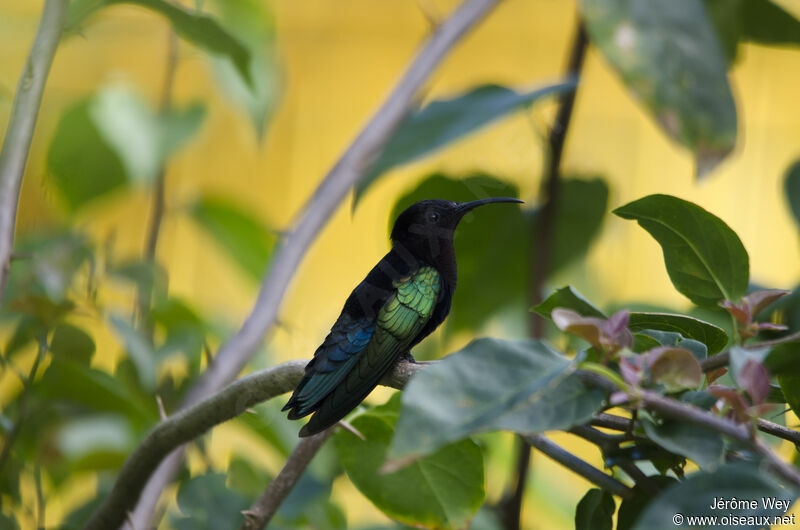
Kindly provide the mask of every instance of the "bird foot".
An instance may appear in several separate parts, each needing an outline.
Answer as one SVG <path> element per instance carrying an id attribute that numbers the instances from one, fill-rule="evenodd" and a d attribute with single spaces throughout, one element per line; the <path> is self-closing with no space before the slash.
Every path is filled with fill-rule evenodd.
<path id="1" fill-rule="evenodd" d="M 417 364 L 417 362 L 413 356 L 410 352 L 411 351 L 407 351 L 400 355 L 400 356 L 398 360 L 400 362 L 408 362 L 413 364 Z"/>

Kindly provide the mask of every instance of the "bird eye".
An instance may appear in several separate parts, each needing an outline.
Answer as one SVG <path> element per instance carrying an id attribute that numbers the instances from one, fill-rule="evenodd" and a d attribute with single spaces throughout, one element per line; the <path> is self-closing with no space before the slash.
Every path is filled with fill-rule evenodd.
<path id="1" fill-rule="evenodd" d="M 428 219 L 430 222 L 434 222 L 434 223 L 439 221 L 439 215 L 437 212 L 433 211 L 428 213 Z"/>

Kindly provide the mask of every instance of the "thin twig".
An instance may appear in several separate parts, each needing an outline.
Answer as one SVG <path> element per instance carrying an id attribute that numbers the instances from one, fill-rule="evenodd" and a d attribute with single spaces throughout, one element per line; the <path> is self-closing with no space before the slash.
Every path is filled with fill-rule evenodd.
<path id="1" fill-rule="evenodd" d="M 556 211 L 559 195 L 562 154 L 574 106 L 577 89 L 565 93 L 560 97 L 558 109 L 549 137 L 549 155 L 542 190 L 546 202 L 534 220 L 533 228 L 535 235 L 531 240 L 536 246 L 531 253 L 534 258 L 531 265 L 531 281 L 529 300 L 531 306 L 537 305 L 542 301 L 545 282 L 550 268 L 556 225 Z M 501 516 L 506 530 L 517 530 L 520 526 L 522 503 L 530 465 L 530 447 L 518 439 L 517 448 L 517 459 L 512 489 L 501 504 Z M 588 38 L 583 24 L 579 18 L 566 70 L 567 76 L 577 80 L 580 76 L 588 42 Z M 535 338 L 542 338 L 544 334 L 544 318 L 531 311 L 529 319 L 530 335 Z"/>
<path id="2" fill-rule="evenodd" d="M 34 479 L 37 503 L 37 511 L 36 522 L 37 530 L 46 530 L 46 509 L 45 498 L 43 492 L 41 477 L 41 469 L 37 461 L 34 467 Z"/>
<path id="3" fill-rule="evenodd" d="M 282 300 L 305 254 L 324 226 L 356 183 L 360 180 L 412 106 L 415 96 L 441 61 L 461 38 L 496 6 L 500 0 L 465 0 L 445 22 L 438 26 L 386 100 L 327 175 L 298 216 L 286 239 L 282 241 L 269 270 L 264 277 L 255 305 L 239 331 L 224 344 L 201 378 L 193 387 L 183 405 L 184 408 L 201 401 L 221 389 L 240 373 L 276 320 Z M 177 471 L 182 455 L 180 449 L 165 460 L 151 480 L 143 494 L 146 498 L 140 504 L 150 503 L 151 511 L 162 491 Z"/>
<path id="4" fill-rule="evenodd" d="M 730 351 L 725 351 L 702 360 L 700 363 L 702 370 L 706 373 L 729 365 L 730 359 Z M 743 348 L 748 349 L 758 349 L 778 345 L 783 343 L 800 341 L 800 332 L 796 332 L 791 334 L 771 340 L 751 343 L 744 345 Z"/>
<path id="5" fill-rule="evenodd" d="M 36 356 L 28 374 L 22 381 L 23 387 L 17 400 L 18 404 L 17 419 L 8 434 L 5 438 L 3 447 L 0 453 L 0 474 L 11 454 L 11 450 L 21 430 L 27 415 L 27 411 L 28 401 L 31 389 L 35 381 L 40 364 L 47 350 L 47 346 L 46 337 L 41 337 L 39 341 L 39 345 Z"/>
<path id="6" fill-rule="evenodd" d="M 550 458 L 601 488 L 625 499 L 631 498 L 633 494 L 632 490 L 621 482 L 565 450 L 544 436 L 544 435 L 524 435 L 526 442 Z"/>
<path id="7" fill-rule="evenodd" d="M 176 413 L 150 431 L 125 462 L 110 493 L 93 515 L 84 530 L 116 528 L 125 522 L 126 514 L 136 501 L 150 475 L 165 455 L 176 448 L 198 437 L 214 426 L 237 416 L 252 406 L 294 389 L 302 377 L 307 360 L 295 360 L 242 377 L 215 395 L 197 404 Z M 403 388 L 412 375 L 423 367 L 410 363 L 399 363 L 380 384 L 396 388 Z"/>
<path id="8" fill-rule="evenodd" d="M 23 71 L 19 79 L 8 126 L 0 155 L 0 304 L 3 299 L 13 250 L 16 215 L 21 187 L 23 177 L 46 82 L 61 35 L 69 0 L 46 0 L 37 33 Z"/>
<path id="9" fill-rule="evenodd" d="M 241 525 L 241 530 L 260 530 L 265 528 L 282 503 L 296 484 L 314 457 L 333 432 L 334 428 L 333 427 L 309 437 L 302 438 L 289 457 L 280 472 L 270 483 L 263 493 L 253 504 L 249 510 L 243 512 L 246 521 Z"/>

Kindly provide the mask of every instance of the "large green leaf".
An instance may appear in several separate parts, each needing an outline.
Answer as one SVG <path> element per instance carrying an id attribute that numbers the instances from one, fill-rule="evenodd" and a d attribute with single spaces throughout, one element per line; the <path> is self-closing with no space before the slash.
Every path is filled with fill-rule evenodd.
<path id="1" fill-rule="evenodd" d="M 126 352 L 136 369 L 139 381 L 147 391 L 152 391 L 156 385 L 156 368 L 155 353 L 152 346 L 148 340 L 123 317 L 115 314 L 110 316 L 109 320 L 115 332 L 124 346 Z"/>
<path id="2" fill-rule="evenodd" d="M 654 2 L 650 0 L 582 0 L 583 14 L 591 38 L 637 99 L 641 100 L 664 130 L 671 138 L 687 147 L 695 154 L 698 175 L 702 175 L 714 168 L 734 147 L 737 130 L 736 109 L 726 73 L 727 63 L 702 0 L 672 0 L 665 2 Z"/>
<path id="3" fill-rule="evenodd" d="M 633 526 L 641 513 L 652 500 L 658 496 L 649 490 L 651 489 L 640 484 L 635 484 L 632 489 L 632 497 L 621 501 L 617 516 L 617 525 L 616 530 L 630 530 Z M 653 475 L 648 477 L 650 484 L 654 484 L 658 488 L 663 489 L 677 482 L 673 477 L 658 475 Z"/>
<path id="4" fill-rule="evenodd" d="M 708 355 L 712 355 L 721 351 L 728 344 L 728 337 L 724 330 L 714 325 L 692 317 L 678 314 L 639 312 L 632 312 L 629 316 L 629 329 L 634 332 L 648 329 L 662 331 L 677 332 L 687 338 L 699 341 L 706 345 Z"/>
<path id="5" fill-rule="evenodd" d="M 737 463 L 723 466 L 712 472 L 698 472 L 689 476 L 683 481 L 671 486 L 650 502 L 635 524 L 634 529 L 649 530 L 655 528 L 673 528 L 679 519 L 673 519 L 678 513 L 682 516 L 680 520 L 683 528 L 708 528 L 708 522 L 691 522 L 688 517 L 703 516 L 736 516 L 745 518 L 737 528 L 761 528 L 764 524 L 754 524 L 754 519 L 747 520 L 747 517 L 784 515 L 785 509 L 769 509 L 764 506 L 764 499 L 778 499 L 788 501 L 787 508 L 793 502 L 797 495 L 795 491 L 781 488 L 776 479 L 772 478 L 754 465 Z M 731 501 L 735 498 L 737 500 L 755 501 L 756 508 L 751 508 L 749 503 L 739 503 L 719 509 L 710 508 L 717 499 Z"/>
<path id="6" fill-rule="evenodd" d="M 380 471 L 384 463 L 401 402 L 396 394 L 389 402 L 355 418 L 351 424 L 366 438 L 361 439 L 349 431 L 341 430 L 335 435 L 335 444 L 340 460 L 352 482 L 369 500 L 390 517 L 408 525 L 432 528 L 465 528 L 483 501 L 485 493 L 482 450 L 469 439 L 448 445 L 402 469 L 391 474 Z"/>
<path id="7" fill-rule="evenodd" d="M 177 503 L 183 517 L 176 515 L 170 517 L 171 525 L 178 530 L 215 530 L 225 528 L 237 528 L 245 521 L 241 512 L 250 506 L 248 499 L 226 486 L 226 475 L 222 473 L 211 473 L 193 477 L 181 485 L 177 495 Z"/>
<path id="8" fill-rule="evenodd" d="M 542 97 L 574 89 L 575 82 L 565 82 L 526 92 L 520 93 L 505 87 L 494 85 L 483 85 L 450 99 L 434 100 L 404 119 L 387 143 L 375 162 L 369 168 L 357 186 L 354 203 L 358 201 L 365 191 L 384 173 L 394 167 L 423 157 L 509 113 L 533 102 Z"/>
<path id="9" fill-rule="evenodd" d="M 705 470 L 714 470 L 723 462 L 724 442 L 720 434 L 702 427 L 678 421 L 665 419 L 659 422 L 652 421 L 648 418 L 644 418 L 640 421 L 648 437 L 654 442 L 671 452 L 682 455 L 696 463 Z"/>
<path id="10" fill-rule="evenodd" d="M 566 286 L 556 290 L 546 299 L 538 305 L 532 308 L 533 311 L 549 319 L 553 310 L 557 308 L 563 308 L 572 310 L 585 317 L 607 318 L 605 314 L 589 302 L 571 286 Z"/>
<path id="11" fill-rule="evenodd" d="M 131 183 L 151 183 L 169 157 L 197 131 L 205 114 L 204 108 L 197 104 L 161 115 L 154 111 L 131 90 L 123 86 L 109 86 L 68 108 L 59 121 L 48 151 L 48 166 L 52 179 L 69 209 L 76 210 L 92 200 Z"/>
<path id="12" fill-rule="evenodd" d="M 209 195 L 196 200 L 190 207 L 191 216 L 228 254 L 234 261 L 252 280 L 259 281 L 264 273 L 276 240 L 274 234 L 267 229 L 261 221 L 240 206 L 230 201 Z"/>
<path id="13" fill-rule="evenodd" d="M 634 219 L 661 244 L 668 275 L 676 289 L 698 305 L 715 305 L 723 299 L 736 301 L 746 293 L 749 275 L 749 261 L 747 253 L 737 235 L 722 220 L 693 203 L 671 196 L 658 194 L 648 196 L 616 209 L 613 213 L 625 219 Z"/>
<path id="14" fill-rule="evenodd" d="M 569 372 L 569 360 L 540 341 L 506 341 L 495 339 L 479 339 L 416 375 L 403 392 L 403 407 L 389 454 L 390 458 L 406 461 L 431 453 L 443 445 L 478 433 L 497 430 L 507 430 L 524 433 L 533 433 L 556 429 L 566 429 L 587 419 L 603 405 L 604 393 L 586 387 L 577 376 Z"/>
<path id="15" fill-rule="evenodd" d="M 215 18 L 197 11 L 187 9 L 165 0 L 75 0 L 70 7 L 65 28 L 66 33 L 78 31 L 88 17 L 101 8 L 112 5 L 125 4 L 136 5 L 160 14 L 169 20 L 176 33 L 191 43 L 207 51 L 229 58 L 249 85 L 253 80 L 250 68 L 250 51 L 236 37 L 224 29 Z"/>
<path id="16" fill-rule="evenodd" d="M 60 426 L 58 430 L 56 444 L 63 455 L 72 461 L 73 469 L 118 469 L 122 464 L 129 453 L 135 447 L 136 439 L 128 422 L 120 416 L 112 415 L 92 415 L 71 420 Z"/>
<path id="17" fill-rule="evenodd" d="M 595 488 L 588 490 L 577 506 L 575 516 L 575 530 L 612 530 L 613 518 L 616 506 L 613 496 L 609 492 Z"/>
<path id="18" fill-rule="evenodd" d="M 796 46 L 800 45 L 800 22 L 787 11 L 771 0 L 742 0 L 741 19 L 742 37 L 747 40 L 761 44 L 770 45 L 789 45 Z"/>
<path id="19" fill-rule="evenodd" d="M 785 195 L 791 211 L 799 228 L 800 226 L 800 161 L 796 161 L 787 171 L 784 182 L 784 187 Z"/>
<path id="20" fill-rule="evenodd" d="M 81 329 L 70 324 L 61 324 L 54 329 L 50 344 L 50 350 L 52 354 L 61 358 L 73 360 L 80 363 L 88 365 L 96 349 L 95 343 L 91 336 Z"/>

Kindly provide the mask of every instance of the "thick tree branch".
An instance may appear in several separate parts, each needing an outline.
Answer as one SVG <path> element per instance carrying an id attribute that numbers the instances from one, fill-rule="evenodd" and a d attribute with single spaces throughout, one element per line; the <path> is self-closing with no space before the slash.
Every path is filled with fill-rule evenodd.
<path id="1" fill-rule="evenodd" d="M 0 155 L 0 304 L 3 300 L 13 249 L 16 216 L 21 185 L 46 82 L 61 35 L 69 0 L 46 0 L 38 30 L 22 74 L 19 80 L 12 108 L 11 115 Z"/>
<path id="2" fill-rule="evenodd" d="M 281 470 L 251 507 L 250 509 L 244 512 L 245 521 L 240 530 L 260 530 L 265 528 L 282 503 L 294 487 L 313 458 L 333 432 L 334 426 L 310 437 L 302 438 L 289 457 Z"/>
<path id="3" fill-rule="evenodd" d="M 631 498 L 633 494 L 632 490 L 626 485 L 588 463 L 565 450 L 544 436 L 545 435 L 526 435 L 522 438 L 532 446 L 553 460 L 578 474 L 599 487 L 625 499 Z"/>
<path id="4" fill-rule="evenodd" d="M 237 416 L 250 407 L 279 395 L 293 390 L 302 377 L 307 360 L 295 360 L 242 377 L 210 398 L 176 413 L 156 426 L 144 439 L 137 449 L 129 456 L 119 473 L 111 492 L 86 525 L 86 529 L 104 529 L 117 528 L 125 522 L 127 513 L 133 506 L 148 478 L 164 456 L 176 448 L 200 436 L 212 427 Z M 413 374 L 423 367 L 410 363 L 399 363 L 381 384 L 402 389 Z"/>
<path id="5" fill-rule="evenodd" d="M 416 94 L 442 60 L 464 35 L 495 7 L 501 0 L 465 0 L 445 22 L 440 25 L 427 41 L 386 100 L 330 171 L 304 208 L 276 254 L 273 262 L 262 283 L 255 305 L 240 330 L 222 346 L 214 360 L 189 394 L 183 406 L 190 406 L 213 394 L 236 377 L 243 368 L 275 321 L 284 295 L 306 252 L 333 213 L 369 167 L 412 106 Z M 162 491 L 176 471 L 182 456 L 180 449 L 166 460 L 146 488 L 143 500 L 154 506 Z"/>

